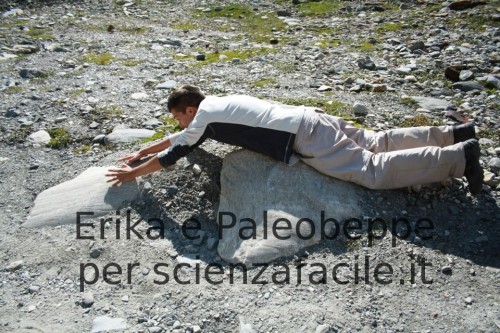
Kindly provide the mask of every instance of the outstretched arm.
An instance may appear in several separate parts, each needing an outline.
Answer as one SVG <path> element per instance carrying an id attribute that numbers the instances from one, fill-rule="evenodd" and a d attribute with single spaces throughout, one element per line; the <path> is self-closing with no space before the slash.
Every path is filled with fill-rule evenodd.
<path id="1" fill-rule="evenodd" d="M 130 164 L 150 154 L 152 154 L 160 152 L 170 147 L 171 146 L 171 142 L 169 138 L 170 137 L 168 137 L 157 143 L 133 153 L 125 156 L 117 160 L 119 162 L 123 162 L 127 164 Z"/>
<path id="2" fill-rule="evenodd" d="M 156 156 L 154 156 L 146 162 L 134 168 L 132 168 L 126 164 L 123 164 L 121 168 L 113 168 L 109 169 L 106 176 L 111 178 L 106 182 L 113 182 L 112 186 L 115 187 L 122 184 L 133 180 L 137 177 L 145 175 L 163 169 L 163 168 Z"/>

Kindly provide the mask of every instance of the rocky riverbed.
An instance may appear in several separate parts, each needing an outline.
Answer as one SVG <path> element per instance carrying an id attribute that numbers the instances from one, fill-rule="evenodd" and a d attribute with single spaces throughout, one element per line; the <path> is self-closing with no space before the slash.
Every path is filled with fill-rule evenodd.
<path id="1" fill-rule="evenodd" d="M 77 1 L 6 1 L 0 2 L 0 250 L 0 332 L 102 332 L 108 330 L 131 332 L 494 332 L 500 331 L 499 297 L 500 255 L 500 132 L 500 1 L 166 1 L 155 0 Z M 85 219 L 97 227 L 86 227 L 78 235 L 75 224 L 27 230 L 24 225 L 38 193 L 78 176 L 89 167 L 116 165 L 116 159 L 178 129 L 164 108 L 169 91 L 184 83 L 199 85 L 207 94 L 247 94 L 282 103 L 313 106 L 347 118 L 355 125 L 378 130 L 421 125 L 452 125 L 474 120 L 480 143 L 486 183 L 478 197 L 468 195 L 464 178 L 389 192 L 371 190 L 363 211 L 386 222 L 401 216 L 410 222 L 408 236 L 400 239 L 389 229 L 383 239 L 370 243 L 364 226 L 359 240 L 342 239 L 318 244 L 292 256 L 276 260 L 257 278 L 260 269 L 249 270 L 246 284 L 242 270 L 232 268 L 217 255 L 217 219 L 223 158 L 235 148 L 209 141 L 171 170 L 144 177 L 142 199 L 102 219 Z M 434 222 L 430 240 L 414 231 L 421 218 Z M 389 283 L 388 265 L 378 266 L 387 278 L 377 280 L 374 274 L 378 263 L 391 265 L 393 280 Z M 221 266 L 224 273 L 211 276 L 221 284 L 210 283 L 204 272 Z M 333 280 L 332 269 L 340 263 L 340 276 Z M 327 277 L 319 273 L 321 265 L 329 269 Z M 125 227 L 137 222 L 134 233 Z M 183 233 L 182 224 L 195 228 Z M 242 175 L 241 182 L 252 182 Z"/>

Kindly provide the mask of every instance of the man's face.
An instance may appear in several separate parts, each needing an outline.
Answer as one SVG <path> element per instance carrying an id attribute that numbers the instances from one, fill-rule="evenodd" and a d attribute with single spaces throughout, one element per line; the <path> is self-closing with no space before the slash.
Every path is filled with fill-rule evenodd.
<path id="1" fill-rule="evenodd" d="M 193 107 L 187 107 L 185 111 L 186 112 L 176 111 L 178 110 L 172 108 L 171 113 L 173 116 L 178 122 L 180 127 L 183 128 L 187 128 L 188 126 L 194 118 L 196 114 L 197 108 Z"/>

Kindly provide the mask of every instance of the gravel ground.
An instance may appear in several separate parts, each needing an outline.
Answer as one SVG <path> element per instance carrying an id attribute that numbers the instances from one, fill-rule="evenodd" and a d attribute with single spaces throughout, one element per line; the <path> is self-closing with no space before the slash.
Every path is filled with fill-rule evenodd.
<path id="1" fill-rule="evenodd" d="M 5 1 L 0 4 L 0 130 L 0 332 L 95 332 L 113 328 L 126 332 L 498 332 L 500 328 L 499 300 L 500 141 L 499 137 L 500 81 L 500 2 L 384 1 L 369 3 L 358 1 L 251 1 L 32 1 Z M 217 234 L 216 218 L 220 189 L 220 172 L 224 156 L 235 148 L 209 141 L 170 171 L 145 176 L 145 197 L 117 214 L 111 211 L 100 238 L 101 228 L 88 229 L 83 233 L 96 239 L 77 239 L 75 225 L 31 230 L 22 227 L 38 193 L 76 176 L 91 166 L 110 166 L 121 156 L 148 144 L 142 142 L 103 145 L 103 138 L 119 124 L 162 132 L 176 130 L 164 107 L 170 88 L 186 83 L 198 85 L 209 94 L 246 94 L 290 104 L 309 104 L 346 117 L 362 126 L 378 130 L 425 124 L 453 125 L 470 119 L 475 122 L 482 150 L 481 162 L 486 172 L 483 192 L 474 198 L 467 193 L 465 180 L 458 179 L 396 191 L 400 200 L 388 202 L 385 191 L 372 191 L 373 202 L 367 202 L 374 215 L 389 221 L 395 215 L 408 217 L 413 226 L 420 217 L 433 221 L 432 240 L 414 234 L 392 246 L 390 235 L 370 246 L 364 229 L 361 240 L 326 242 L 272 263 L 258 278 L 259 269 L 250 270 L 245 284 L 243 272 L 221 261 L 215 249 Z M 188 240 L 180 229 L 184 222 L 195 219 L 202 223 L 201 241 Z M 389 263 L 393 269 L 392 284 L 374 280 L 377 263 Z M 209 264 L 221 264 L 225 274 L 213 277 L 223 283 L 211 284 L 203 275 Z M 27 137 L 43 129 L 53 138 L 48 144 L 32 141 Z M 331 269 L 340 262 L 348 265 L 339 276 L 340 284 L 332 279 Z M 127 210 L 140 236 L 126 234 Z M 146 230 L 162 224 L 164 232 L 153 231 L 148 239 Z M 330 271 L 325 278 L 318 272 L 322 264 Z M 174 280 L 174 266 L 185 264 L 177 273 L 179 281 Z M 283 283 L 288 268 L 290 283 Z M 437 99 L 421 101 L 414 96 Z"/>

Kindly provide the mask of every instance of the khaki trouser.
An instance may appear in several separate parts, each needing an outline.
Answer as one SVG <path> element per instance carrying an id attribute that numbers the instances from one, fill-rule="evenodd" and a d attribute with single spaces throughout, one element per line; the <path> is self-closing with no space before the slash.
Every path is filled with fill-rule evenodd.
<path id="1" fill-rule="evenodd" d="M 371 189 L 389 189 L 441 181 L 453 177 L 462 177 L 465 169 L 465 156 L 463 143 L 453 144 L 453 136 L 452 127 L 447 126 L 437 127 L 420 127 L 397 129 L 377 132 L 355 128 L 339 117 L 335 117 L 310 111 L 306 111 L 296 137 L 294 148 L 300 159 L 305 163 L 325 174 L 342 180 L 354 182 Z"/>

